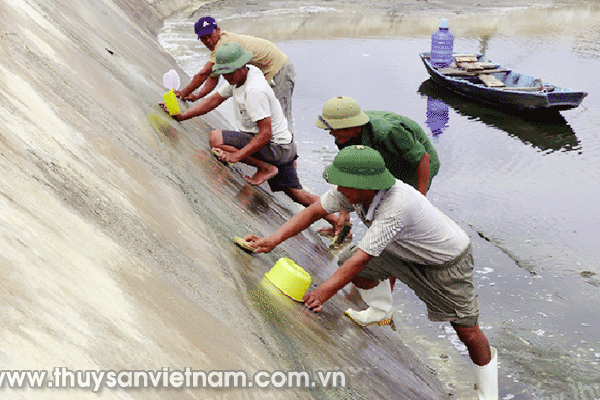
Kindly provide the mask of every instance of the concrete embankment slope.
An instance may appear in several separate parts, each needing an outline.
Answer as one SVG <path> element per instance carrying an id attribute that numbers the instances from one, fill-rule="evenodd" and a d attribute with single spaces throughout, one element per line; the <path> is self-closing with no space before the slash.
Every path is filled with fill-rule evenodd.
<path id="1" fill-rule="evenodd" d="M 271 255 L 249 255 L 234 247 L 229 237 L 253 232 L 267 234 L 291 215 L 292 204 L 262 189 L 247 186 L 237 169 L 223 166 L 212 157 L 207 144 L 208 124 L 199 119 L 181 124 L 172 121 L 156 105 L 163 95 L 162 74 L 177 65 L 158 45 L 156 35 L 162 20 L 184 2 L 101 0 L 95 2 L 8 0 L 0 2 L 0 265 L 0 370 L 48 370 L 63 367 L 71 371 L 115 370 L 232 370 L 245 372 L 343 370 L 348 388 L 278 389 L 103 389 L 93 394 L 90 381 L 80 383 L 87 388 L 55 389 L 59 385 L 72 385 L 72 377 L 61 381 L 49 376 L 42 389 L 10 388 L 7 381 L 2 382 L 0 397 L 12 399 L 118 398 L 123 399 L 375 399 L 441 399 L 446 394 L 430 371 L 405 348 L 389 329 L 359 329 L 342 315 L 353 299 L 351 292 L 336 296 L 321 314 L 314 314 L 277 292 L 262 277 L 279 257 L 289 256 L 307 269 L 318 284 L 335 269 L 335 261 L 314 233 L 306 233 L 285 243 Z M 118 385 L 136 384 L 123 375 Z"/>

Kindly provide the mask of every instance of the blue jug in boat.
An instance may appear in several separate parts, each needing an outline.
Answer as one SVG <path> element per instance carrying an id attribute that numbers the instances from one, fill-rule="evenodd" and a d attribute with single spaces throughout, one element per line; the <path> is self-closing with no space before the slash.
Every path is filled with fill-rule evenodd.
<path id="1" fill-rule="evenodd" d="M 434 32 L 431 39 L 431 45 L 430 60 L 433 65 L 440 68 L 448 67 L 453 61 L 453 52 L 454 36 L 449 30 L 448 19 L 441 19 L 438 31 Z"/>

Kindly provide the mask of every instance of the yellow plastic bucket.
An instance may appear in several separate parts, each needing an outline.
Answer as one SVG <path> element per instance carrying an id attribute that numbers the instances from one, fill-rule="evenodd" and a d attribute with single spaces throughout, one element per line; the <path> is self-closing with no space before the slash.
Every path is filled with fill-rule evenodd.
<path id="1" fill-rule="evenodd" d="M 170 91 L 164 94 L 164 102 L 166 107 L 170 114 L 171 115 L 177 115 L 181 113 L 179 105 L 177 101 L 177 98 L 175 94 L 173 89 L 170 90 Z"/>
<path id="2" fill-rule="evenodd" d="M 294 300 L 301 302 L 302 298 L 309 287 L 311 282 L 311 278 L 309 274 L 292 260 L 288 258 L 280 258 L 266 275 L 267 279 L 286 295 Z"/>

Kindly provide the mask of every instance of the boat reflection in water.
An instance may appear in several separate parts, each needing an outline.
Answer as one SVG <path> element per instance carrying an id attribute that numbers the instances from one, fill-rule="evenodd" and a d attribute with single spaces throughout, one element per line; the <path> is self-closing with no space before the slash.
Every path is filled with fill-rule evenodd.
<path id="1" fill-rule="evenodd" d="M 575 151 L 580 150 L 581 145 L 574 132 L 565 119 L 559 112 L 538 112 L 526 113 L 518 112 L 512 113 L 486 106 L 477 102 L 471 101 L 448 90 L 429 79 L 421 84 L 418 90 L 420 94 L 427 97 L 427 116 L 426 123 L 431 130 L 435 141 L 449 124 L 448 106 L 453 108 L 457 113 L 482 122 L 488 125 L 502 130 L 526 143 L 546 152 L 563 151 Z"/>

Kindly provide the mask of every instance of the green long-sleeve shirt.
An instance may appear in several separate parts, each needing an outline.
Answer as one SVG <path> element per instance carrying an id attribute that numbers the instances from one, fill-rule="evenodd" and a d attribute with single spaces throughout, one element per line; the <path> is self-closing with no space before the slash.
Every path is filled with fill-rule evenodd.
<path id="1" fill-rule="evenodd" d="M 433 178 L 439 170 L 440 162 L 436 151 L 422 128 L 414 121 L 408 118 L 391 112 L 381 111 L 364 111 L 369 118 L 369 122 L 363 126 L 359 137 L 342 144 L 336 141 L 336 145 L 341 149 L 349 145 L 363 144 L 379 151 L 384 159 L 388 169 L 395 177 L 418 189 L 417 168 L 426 151 L 430 156 L 430 168 L 429 187 Z"/>

